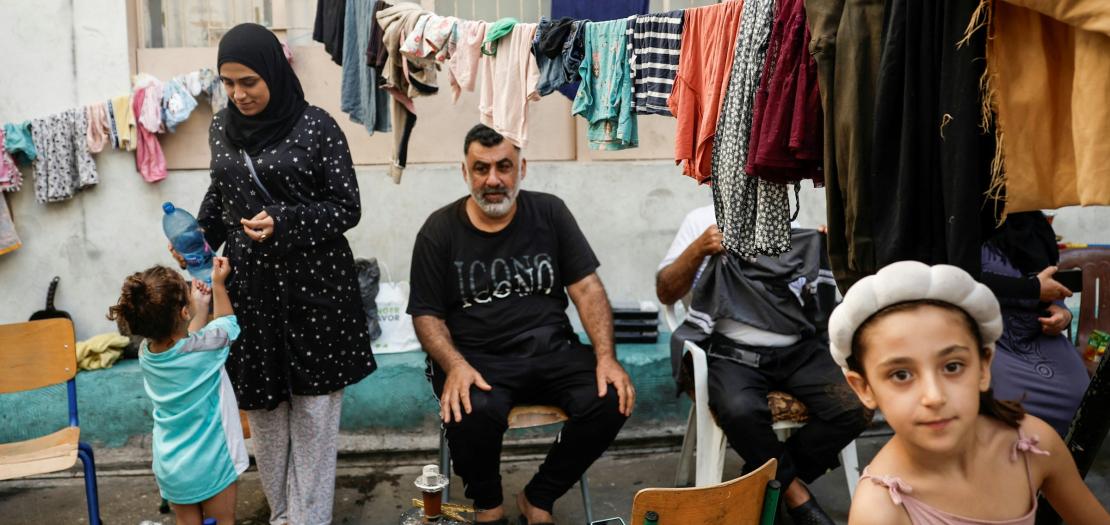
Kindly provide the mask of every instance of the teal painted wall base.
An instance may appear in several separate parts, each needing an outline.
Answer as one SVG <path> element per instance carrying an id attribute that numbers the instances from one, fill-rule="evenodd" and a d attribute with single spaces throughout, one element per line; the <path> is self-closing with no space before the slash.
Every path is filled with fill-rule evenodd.
<path id="1" fill-rule="evenodd" d="M 433 435 L 438 431 L 438 404 L 424 375 L 425 355 L 422 351 L 378 356 L 379 369 L 364 380 L 346 389 L 340 431 L 346 435 L 412 436 Z M 152 424 L 150 402 L 146 395 L 137 361 L 128 359 L 106 370 L 80 372 L 77 377 L 77 385 L 82 439 L 98 447 L 118 448 L 137 438 L 149 436 Z M 654 429 L 672 428 L 685 424 L 690 403 L 684 396 L 676 398 L 671 373 L 668 340 L 670 334 L 662 334 L 657 344 L 620 345 L 617 356 L 631 376 L 638 396 L 634 414 L 624 427 L 622 434 L 652 435 Z M 66 424 L 65 390 L 64 385 L 23 393 L 0 395 L 0 444 L 36 437 L 55 431 Z M 554 428 L 523 433 L 524 437 L 555 432 Z"/>

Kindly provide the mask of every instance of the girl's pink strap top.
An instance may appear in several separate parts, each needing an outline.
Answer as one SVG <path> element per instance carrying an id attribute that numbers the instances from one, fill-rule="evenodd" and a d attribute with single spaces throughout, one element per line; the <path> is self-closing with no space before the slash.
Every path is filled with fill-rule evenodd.
<path id="1" fill-rule="evenodd" d="M 903 506 L 914 525 L 1034 525 L 1037 506 L 1036 490 L 1033 486 L 1029 463 L 1026 459 L 1025 464 L 1031 490 L 1032 509 L 1025 515 L 1011 520 L 995 521 L 966 518 L 939 510 L 917 499 L 912 496 L 913 488 L 896 476 L 878 476 L 870 475 L 865 468 L 860 480 L 869 479 L 874 483 L 887 488 L 893 503 Z M 1019 432 L 1018 438 L 1011 449 L 1011 461 L 1018 461 L 1018 452 L 1048 455 L 1049 453 L 1037 447 L 1039 440 L 1036 436 L 1026 437 Z"/>

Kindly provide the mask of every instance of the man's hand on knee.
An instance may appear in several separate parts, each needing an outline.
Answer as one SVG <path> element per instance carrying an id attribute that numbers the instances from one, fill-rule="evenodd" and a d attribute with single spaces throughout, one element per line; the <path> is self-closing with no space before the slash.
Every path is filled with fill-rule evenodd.
<path id="1" fill-rule="evenodd" d="M 470 398 L 470 389 L 472 385 L 484 391 L 489 391 L 493 388 L 488 384 L 477 370 L 464 361 L 452 367 L 446 378 L 440 399 L 442 420 L 446 423 L 450 423 L 453 418 L 456 423 L 461 422 L 463 413 L 470 414 L 472 410 Z"/>
<path id="2" fill-rule="evenodd" d="M 598 397 L 604 397 L 608 389 L 608 384 L 612 384 L 618 395 L 620 413 L 626 417 L 631 416 L 635 400 L 635 390 L 627 373 L 615 358 L 607 357 L 598 358 L 596 373 L 598 385 Z"/>

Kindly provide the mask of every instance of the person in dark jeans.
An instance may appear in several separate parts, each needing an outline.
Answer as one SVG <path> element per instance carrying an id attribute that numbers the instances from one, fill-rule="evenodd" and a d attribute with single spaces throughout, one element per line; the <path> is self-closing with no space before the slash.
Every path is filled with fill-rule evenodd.
<path id="1" fill-rule="evenodd" d="M 823 263 L 824 236 L 816 231 L 793 229 L 790 251 L 778 257 L 759 256 L 752 261 L 725 253 L 711 206 L 694 210 L 687 215 L 657 273 L 656 292 L 661 303 L 672 304 L 693 291 L 686 322 L 675 331 L 671 351 L 681 350 L 681 341 L 692 340 L 708 351 L 708 404 L 729 443 L 744 460 L 747 472 L 775 457 L 778 461 L 777 479 L 784 488 L 784 503 L 795 524 L 834 524 L 805 486 L 838 465 L 838 453 L 865 429 L 869 417 L 828 352 L 827 319 L 836 292 L 829 271 Z M 783 444 L 775 436 L 767 395 L 774 390 L 786 392 L 805 404 L 810 419 Z"/>
<path id="2" fill-rule="evenodd" d="M 569 417 L 539 470 L 516 499 L 520 512 L 529 524 L 551 523 L 553 505 L 609 446 L 634 408 L 635 392 L 628 375 L 615 357 L 611 308 L 596 270 L 600 264 L 566 205 L 554 195 L 520 190 L 527 168 L 519 148 L 491 128 L 478 124 L 465 136 L 463 174 L 471 194 L 434 211 L 419 231 L 412 256 L 409 314 L 413 316 L 416 333 L 429 358 L 429 375 L 439 402 L 455 470 L 463 478 L 466 496 L 475 502 L 477 523 L 506 524 L 499 463 L 508 414 L 515 404 L 558 405 Z M 582 344 L 572 329 L 566 315 L 569 293 L 593 346 Z"/>

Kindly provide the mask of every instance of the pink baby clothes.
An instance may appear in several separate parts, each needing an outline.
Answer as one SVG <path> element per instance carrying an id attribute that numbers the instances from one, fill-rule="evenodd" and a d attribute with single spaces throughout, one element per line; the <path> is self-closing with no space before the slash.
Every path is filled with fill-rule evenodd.
<path id="1" fill-rule="evenodd" d="M 88 124 L 87 137 L 88 150 L 93 153 L 97 153 L 101 152 L 107 142 L 110 133 L 107 108 L 105 102 L 99 102 L 86 107 Z"/>
<path id="2" fill-rule="evenodd" d="M 138 136 L 138 144 L 136 150 L 136 167 L 146 182 L 157 182 L 168 176 L 163 151 L 156 136 L 147 126 L 149 119 L 145 123 L 140 116 L 141 124 L 137 126 Z M 132 102 L 132 110 L 137 115 L 142 115 L 143 104 L 148 95 L 152 98 L 156 93 L 149 93 L 150 87 L 140 88 L 135 91 Z M 156 100 L 161 101 L 160 93 Z M 158 121 L 159 125 L 161 120 L 159 115 Z"/>
<path id="3" fill-rule="evenodd" d="M 459 23 L 457 27 L 458 37 L 457 45 L 451 52 L 448 62 L 448 75 L 452 91 L 453 103 L 457 101 L 463 90 L 472 92 L 475 88 L 478 72 L 478 66 L 482 55 L 480 50 L 484 39 L 488 22 L 467 20 Z"/>

